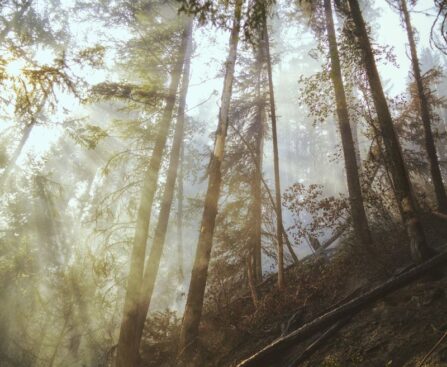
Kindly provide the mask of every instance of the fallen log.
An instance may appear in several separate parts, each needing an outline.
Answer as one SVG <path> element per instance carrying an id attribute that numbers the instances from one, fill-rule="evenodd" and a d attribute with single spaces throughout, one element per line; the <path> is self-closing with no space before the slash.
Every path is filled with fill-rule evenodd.
<path id="1" fill-rule="evenodd" d="M 282 367 L 296 367 L 314 354 L 328 339 L 334 335 L 345 325 L 351 320 L 351 315 L 340 320 L 335 323 L 323 333 L 314 341 L 302 352 L 298 354 L 295 350 L 290 356 L 286 357 L 285 362 L 281 362 L 280 365 Z"/>
<path id="2" fill-rule="evenodd" d="M 321 251 L 307 255 L 300 259 L 300 264 L 292 263 L 285 267 L 285 274 L 301 264 L 313 259 L 317 256 L 324 252 L 326 255 L 329 252 L 328 247 L 342 235 L 349 226 L 347 225 L 339 230 L 332 236 L 321 245 Z M 255 285 L 257 289 L 258 289 L 264 286 L 270 282 L 276 281 L 277 277 L 277 272 L 269 275 L 261 282 Z M 244 296 L 245 298 L 248 294 L 248 291 Z"/>
<path id="3" fill-rule="evenodd" d="M 447 332 L 445 332 L 432 348 L 424 357 L 420 362 L 417 367 L 423 367 L 425 363 L 430 357 L 434 352 L 442 343 L 447 337 Z"/>
<path id="4" fill-rule="evenodd" d="M 346 223 L 345 223 L 341 226 L 339 228 L 332 236 L 321 244 L 321 250 L 319 251 L 327 249 L 330 246 L 348 229 L 350 225 L 350 221 L 346 221 Z"/>
<path id="5" fill-rule="evenodd" d="M 433 269 L 447 262 L 447 250 L 425 262 L 412 268 L 406 272 L 392 278 L 356 298 L 304 325 L 290 334 L 279 338 L 256 353 L 247 359 L 239 363 L 237 367 L 257 367 L 274 366 L 279 357 L 289 348 L 317 333 L 329 327 L 338 321 L 350 315 L 352 316 L 358 313 L 372 303 L 397 290 L 426 274 Z"/>
<path id="6" fill-rule="evenodd" d="M 433 211 L 432 214 L 433 214 L 437 217 L 439 218 L 447 221 L 447 214 L 445 214 L 441 212 L 437 211 Z"/>

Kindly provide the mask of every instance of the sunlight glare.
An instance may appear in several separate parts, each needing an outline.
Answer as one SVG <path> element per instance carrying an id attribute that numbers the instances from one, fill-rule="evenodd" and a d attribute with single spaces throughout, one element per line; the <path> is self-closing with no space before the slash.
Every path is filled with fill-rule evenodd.
<path id="1" fill-rule="evenodd" d="M 8 63 L 5 68 L 8 75 L 12 77 L 18 77 L 22 74 L 23 68 L 24 68 L 26 63 L 24 60 L 20 59 L 16 59 Z"/>

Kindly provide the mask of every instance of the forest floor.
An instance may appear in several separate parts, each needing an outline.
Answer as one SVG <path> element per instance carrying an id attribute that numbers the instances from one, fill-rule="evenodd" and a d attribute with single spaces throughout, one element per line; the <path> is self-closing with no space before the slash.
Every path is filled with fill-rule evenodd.
<path id="1" fill-rule="evenodd" d="M 365 366 L 370 367 L 399 366 L 418 367 L 420 362 L 447 330 L 447 277 L 440 280 L 424 279 L 386 297 L 352 318 L 349 323 L 317 352 L 300 366 L 310 367 L 317 366 L 326 367 Z M 447 366 L 447 341 L 444 341 L 423 366 Z"/>
<path id="2" fill-rule="evenodd" d="M 382 233 L 383 239 L 376 238 L 377 247 L 368 253 L 357 250 L 347 239 L 330 261 L 315 258 L 297 267 L 290 268 L 287 273 L 287 288 L 280 292 L 276 289 L 274 280 L 265 282 L 259 289 L 261 300 L 256 309 L 248 294 L 235 299 L 218 310 L 211 306 L 207 308 L 201 325 L 201 359 L 196 363 L 197 367 L 232 367 L 281 336 L 287 334 L 322 314 L 370 289 L 406 269 L 411 262 L 403 233 Z M 300 364 L 287 366 L 320 367 L 415 367 L 447 330 L 447 271 L 442 271 L 433 276 L 426 276 L 370 305 L 361 312 L 353 316 L 346 325 L 328 340 L 313 354 Z M 432 246 L 438 249 L 447 243 L 447 222 L 428 215 L 425 219 L 427 235 Z M 424 366 L 431 367 L 447 366 L 447 339 L 436 350 Z M 175 361 L 163 356 L 172 355 L 172 343 L 163 344 L 164 351 L 156 364 L 149 363 L 145 366 L 176 366 Z M 318 335 L 292 347 L 293 351 L 299 354 L 316 339 Z M 161 349 L 159 344 L 151 347 L 146 351 L 153 357 L 153 351 Z M 281 362 L 268 367 L 286 367 Z"/>

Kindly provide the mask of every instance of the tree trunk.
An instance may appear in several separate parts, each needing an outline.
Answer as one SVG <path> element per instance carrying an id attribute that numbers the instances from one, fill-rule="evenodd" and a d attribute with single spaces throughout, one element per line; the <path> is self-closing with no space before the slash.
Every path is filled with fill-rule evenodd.
<path id="1" fill-rule="evenodd" d="M 137 334 L 137 343 L 140 343 L 145 321 L 147 316 L 157 276 L 166 236 L 169 220 L 174 194 L 178 168 L 184 135 L 185 110 L 186 98 L 189 85 L 190 63 L 192 51 L 192 34 L 190 30 L 188 34 L 187 49 L 185 55 L 185 59 L 182 84 L 179 100 L 178 115 L 175 129 L 165 187 L 163 194 L 160 211 L 152 245 L 149 256 L 146 261 L 142 285 L 139 305 L 140 309 L 140 314 L 136 332 Z"/>
<path id="2" fill-rule="evenodd" d="M 183 268 L 184 264 L 183 247 L 183 211 L 184 189 L 183 183 L 184 179 L 183 167 L 184 161 L 184 147 L 182 141 L 180 156 L 178 176 L 178 180 L 177 187 L 178 185 L 177 194 L 177 201 L 178 199 L 177 208 L 177 242 L 178 264 L 178 275 L 179 283 L 183 285 L 184 279 L 184 272 Z"/>
<path id="3" fill-rule="evenodd" d="M 11 157 L 0 179 L 0 187 L 4 187 L 6 183 L 7 183 L 11 173 L 15 167 L 18 159 L 21 154 L 26 143 L 30 135 L 35 124 L 33 120 L 30 124 L 26 125 L 19 143 Z"/>
<path id="4" fill-rule="evenodd" d="M 39 198 L 39 205 L 36 206 L 34 215 L 37 219 L 35 220 L 36 224 L 36 230 L 40 238 L 42 246 L 42 250 L 45 250 L 46 261 L 48 261 L 53 267 L 60 267 L 65 263 L 66 257 L 62 251 L 66 249 L 65 243 L 61 241 L 60 232 L 62 223 L 56 219 L 57 217 L 54 203 L 45 186 L 45 178 L 42 176 L 36 176 L 34 180 L 35 181 L 36 191 Z"/>
<path id="5" fill-rule="evenodd" d="M 329 340 L 334 337 L 337 332 L 351 320 L 351 315 L 339 320 L 319 336 L 302 352 L 300 347 L 298 351 L 293 351 L 288 355 L 283 359 L 285 361 L 276 366 L 278 367 L 294 367 L 298 366 L 303 362 L 309 358 Z"/>
<path id="6" fill-rule="evenodd" d="M 423 125 L 425 140 L 425 145 L 429 161 L 431 176 L 433 183 L 437 202 L 438 210 L 447 213 L 447 197 L 439 165 L 437 153 L 431 126 L 431 116 L 429 103 L 424 88 L 414 35 L 409 12 L 407 6 L 406 0 L 401 0 L 401 8 L 404 18 L 408 38 L 410 47 L 411 59 L 418 95 L 420 106 L 420 112 Z"/>
<path id="7" fill-rule="evenodd" d="M 330 52 L 331 66 L 331 77 L 334 89 L 340 133 L 342 142 L 347 180 L 352 221 L 355 234 L 357 238 L 363 246 L 372 247 L 372 239 L 364 207 L 358 168 L 355 145 L 351 129 L 345 91 L 342 76 L 335 29 L 333 19 L 331 0 L 324 0 L 326 27 Z"/>
<path id="8" fill-rule="evenodd" d="M 265 113 L 265 98 L 262 86 L 262 73 L 264 57 L 262 42 L 257 47 L 256 74 L 257 82 L 256 91 L 256 111 L 255 122 L 256 126 L 254 159 L 256 160 L 255 165 L 255 177 L 252 184 L 253 196 L 253 233 L 252 246 L 253 270 L 255 282 L 258 283 L 262 281 L 262 239 L 261 235 L 262 231 L 262 175 L 263 155 L 264 135 Z"/>
<path id="9" fill-rule="evenodd" d="M 68 323 L 68 317 L 66 317 L 64 321 L 64 323 L 61 330 L 58 335 L 57 338 L 56 344 L 52 353 L 49 361 L 48 362 L 48 367 L 52 367 L 53 366 L 60 348 L 63 342 L 63 338 L 67 329 Z"/>
<path id="10" fill-rule="evenodd" d="M 255 309 L 259 308 L 258 307 L 259 301 L 259 295 L 256 286 L 256 282 L 255 278 L 252 264 L 252 260 L 250 256 L 249 255 L 246 259 L 246 266 L 248 282 L 249 287 L 251 296 Z"/>
<path id="11" fill-rule="evenodd" d="M 221 183 L 221 165 L 223 160 L 225 143 L 228 126 L 228 118 L 233 84 L 235 65 L 239 40 L 240 25 L 243 0 L 236 0 L 234 18 L 229 45 L 229 52 L 226 64 L 226 69 L 217 129 L 215 138 L 214 151 L 209 168 L 209 178 L 196 253 L 182 324 L 179 343 L 179 357 L 187 361 L 192 356 L 196 346 L 203 305 L 206 283 L 211 252 L 214 229 Z"/>
<path id="12" fill-rule="evenodd" d="M 358 127 L 359 121 L 353 120 L 352 119 L 350 124 L 354 143 L 356 158 L 357 165 L 359 173 L 363 172 L 362 171 L 362 162 L 360 148 Z"/>
<path id="13" fill-rule="evenodd" d="M 278 288 L 280 289 L 284 288 L 285 283 L 284 278 L 284 265 L 283 242 L 283 235 L 282 231 L 283 227 L 282 212 L 280 179 L 279 166 L 278 137 L 277 139 L 277 126 L 276 111 L 274 93 L 270 48 L 267 23 L 266 10 L 264 8 L 263 17 L 264 39 L 265 54 L 267 65 L 267 69 L 269 85 L 270 108 L 272 127 L 273 153 L 274 161 L 275 186 L 277 214 L 276 216 L 277 220 L 277 234 L 278 278 Z"/>
<path id="14" fill-rule="evenodd" d="M 266 182 L 263 178 L 261 169 L 258 165 L 256 157 L 256 153 L 251 149 L 251 146 L 240 132 L 234 125 L 230 125 L 235 131 L 241 140 L 248 150 L 249 153 L 255 163 L 256 168 L 258 173 L 260 174 L 260 178 L 264 188 L 268 196 L 270 202 L 275 213 L 277 213 L 277 208 L 275 203 L 275 199 L 273 197 L 270 189 Z M 299 260 L 293 248 L 286 231 L 283 225 L 281 229 L 289 251 L 295 264 L 299 264 Z"/>
<path id="15" fill-rule="evenodd" d="M 356 27 L 356 33 L 359 38 L 359 45 L 363 54 L 363 59 L 373 98 L 380 125 L 381 132 L 389 161 L 390 168 L 396 191 L 397 197 L 403 208 L 403 218 L 410 241 L 411 251 L 412 257 L 415 262 L 420 262 L 429 257 L 432 253 L 431 249 L 427 246 L 424 232 L 416 211 L 417 207 L 408 173 L 405 166 L 399 141 L 393 125 L 393 121 L 391 116 L 377 68 L 372 48 L 362 14 L 359 5 L 358 0 L 348 0 L 352 18 Z"/>
<path id="16" fill-rule="evenodd" d="M 159 126 L 158 134 L 153 152 L 144 179 L 141 194 L 140 205 L 138 210 L 136 227 L 132 251 L 122 320 L 119 339 L 117 347 L 117 367 L 135 367 L 137 364 L 138 348 L 136 327 L 139 322 L 139 299 L 144 267 L 144 263 L 151 212 L 155 193 L 157 186 L 158 176 L 161 165 L 162 157 L 169 131 L 179 83 L 183 66 L 185 52 L 189 36 L 191 32 L 192 23 L 188 21 L 184 28 L 181 43 L 171 76 L 171 80 L 168 93 L 168 97 Z"/>

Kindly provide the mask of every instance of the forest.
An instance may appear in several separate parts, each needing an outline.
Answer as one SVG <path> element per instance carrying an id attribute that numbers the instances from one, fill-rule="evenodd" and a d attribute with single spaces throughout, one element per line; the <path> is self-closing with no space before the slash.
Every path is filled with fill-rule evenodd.
<path id="1" fill-rule="evenodd" d="M 447 16 L 446 0 L 0 0 L 0 367 L 436 367 L 447 366 Z"/>

